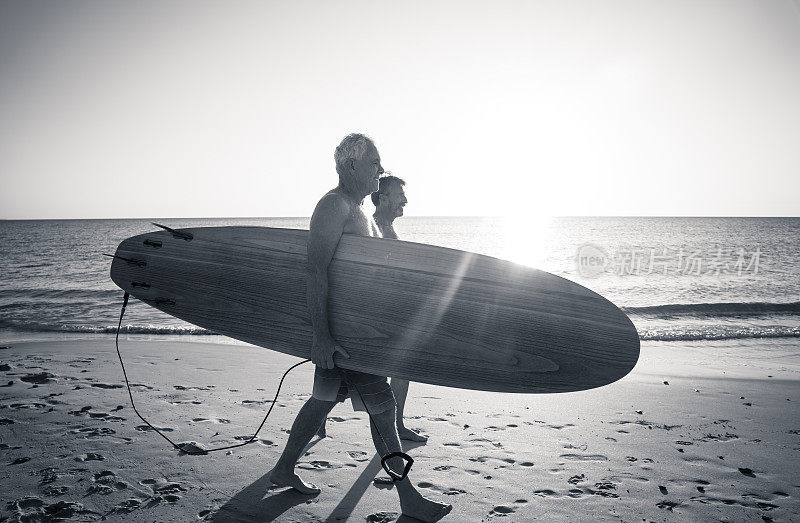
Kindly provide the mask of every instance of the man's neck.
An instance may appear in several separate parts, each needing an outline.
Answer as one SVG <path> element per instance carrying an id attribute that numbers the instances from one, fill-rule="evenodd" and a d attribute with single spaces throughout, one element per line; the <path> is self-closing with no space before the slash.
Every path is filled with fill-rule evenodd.
<path id="1" fill-rule="evenodd" d="M 345 184 L 340 181 L 338 188 L 341 194 L 353 202 L 354 204 L 359 205 L 363 204 L 364 199 L 367 195 L 360 191 L 354 187 L 349 187 L 348 184 Z"/>
<path id="2" fill-rule="evenodd" d="M 385 210 L 381 209 L 377 209 L 373 215 L 374 220 L 381 228 L 386 227 L 392 227 L 393 222 L 395 218 L 391 213 Z"/>

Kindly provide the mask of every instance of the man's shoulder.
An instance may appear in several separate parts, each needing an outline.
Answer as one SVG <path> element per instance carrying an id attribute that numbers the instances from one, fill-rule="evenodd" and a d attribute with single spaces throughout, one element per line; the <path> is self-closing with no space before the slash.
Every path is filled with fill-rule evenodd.
<path id="1" fill-rule="evenodd" d="M 319 213 L 330 214 L 349 214 L 351 208 L 351 204 L 340 192 L 335 189 L 333 189 L 321 197 L 315 209 L 315 214 Z"/>

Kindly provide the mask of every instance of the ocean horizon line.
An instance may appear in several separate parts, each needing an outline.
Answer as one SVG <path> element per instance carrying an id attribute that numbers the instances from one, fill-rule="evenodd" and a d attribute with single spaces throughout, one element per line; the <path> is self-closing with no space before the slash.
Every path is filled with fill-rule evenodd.
<path id="1" fill-rule="evenodd" d="M 0 218 L 0 222 L 30 222 L 83 221 L 131 221 L 136 220 L 140 221 L 159 220 L 249 220 L 272 219 L 310 219 L 310 216 L 218 216 L 144 217 L 115 217 L 93 218 Z M 733 216 L 711 215 L 614 215 L 533 215 L 534 218 L 577 218 L 650 219 L 654 218 L 675 219 L 693 218 L 702 219 L 787 219 L 800 218 L 800 216 L 779 215 L 771 216 L 753 216 L 747 215 Z M 520 218 L 519 215 L 422 215 L 408 214 L 403 218 L 444 218 L 448 219 L 463 218 Z"/>

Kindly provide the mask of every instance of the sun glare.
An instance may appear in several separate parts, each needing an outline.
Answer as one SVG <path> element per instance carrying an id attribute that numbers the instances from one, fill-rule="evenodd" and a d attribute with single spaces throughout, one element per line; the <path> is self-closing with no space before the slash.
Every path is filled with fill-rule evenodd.
<path id="1" fill-rule="evenodd" d="M 546 216 L 512 214 L 504 217 L 502 235 L 502 258 L 524 265 L 538 268 L 542 266 L 546 258 L 548 245 L 551 240 L 552 229 L 551 231 L 552 217 Z"/>

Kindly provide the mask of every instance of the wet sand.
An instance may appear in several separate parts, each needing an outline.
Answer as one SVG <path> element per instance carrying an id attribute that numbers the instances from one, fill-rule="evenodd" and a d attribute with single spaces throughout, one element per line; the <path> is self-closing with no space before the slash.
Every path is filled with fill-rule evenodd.
<path id="1" fill-rule="evenodd" d="M 429 435 L 428 443 L 407 445 L 415 462 L 410 477 L 424 495 L 455 505 L 444 521 L 559 521 L 800 520 L 800 480 L 795 470 L 800 457 L 800 346 L 796 339 L 699 343 L 644 343 L 638 367 L 622 381 L 596 390 L 558 395 L 520 395 L 471 392 L 412 383 L 406 412 L 407 425 Z M 328 419 L 328 438 L 313 440 L 298 466 L 298 474 L 324 488 L 316 498 L 270 487 L 264 476 L 276 461 L 297 411 L 310 394 L 313 369 L 309 363 L 292 371 L 256 444 L 204 456 L 182 455 L 140 421 L 131 408 L 111 337 L 99 339 L 0 343 L 0 488 L 0 520 L 18 521 L 26 517 L 136 521 L 400 521 L 399 504 L 371 444 L 366 413 L 354 413 L 348 402 L 335 408 Z M 120 342 L 139 411 L 176 442 L 195 441 L 205 448 L 247 440 L 260 423 L 284 370 L 300 360 L 260 348 L 190 341 L 145 340 L 132 336 Z"/>

